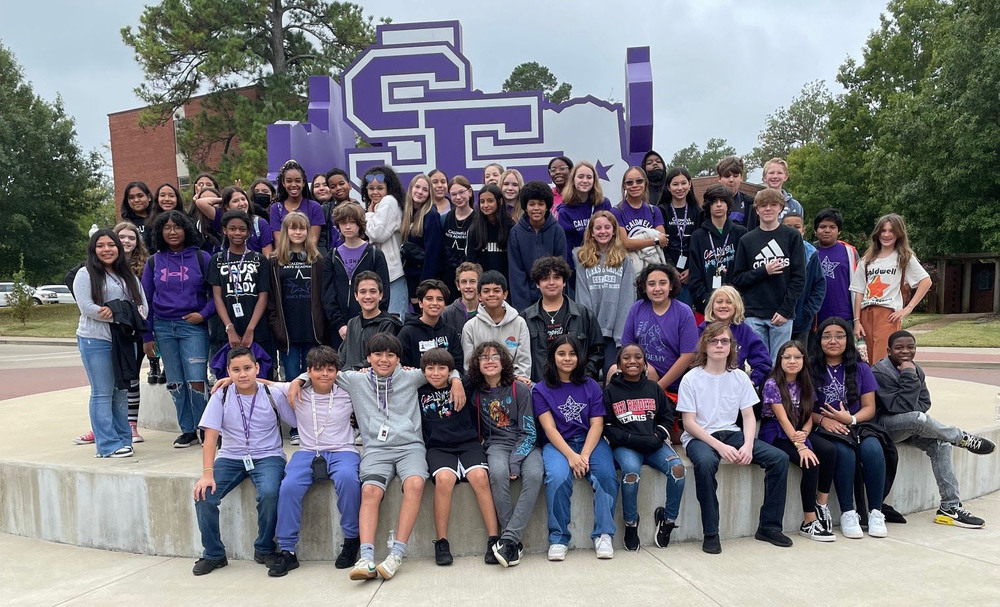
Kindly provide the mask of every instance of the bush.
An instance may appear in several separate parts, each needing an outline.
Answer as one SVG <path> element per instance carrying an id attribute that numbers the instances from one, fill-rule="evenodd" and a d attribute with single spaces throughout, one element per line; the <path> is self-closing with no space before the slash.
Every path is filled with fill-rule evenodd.
<path id="1" fill-rule="evenodd" d="M 26 282 L 23 253 L 20 258 L 19 270 L 13 274 L 13 287 L 8 296 L 7 303 L 11 309 L 13 316 L 24 325 L 31 314 L 34 304 L 34 289 Z"/>

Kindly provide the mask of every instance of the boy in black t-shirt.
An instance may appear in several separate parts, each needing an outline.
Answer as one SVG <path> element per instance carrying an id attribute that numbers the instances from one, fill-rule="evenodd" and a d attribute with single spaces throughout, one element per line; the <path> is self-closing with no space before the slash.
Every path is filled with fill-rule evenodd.
<path id="1" fill-rule="evenodd" d="M 250 229 L 250 218 L 245 212 L 238 210 L 226 211 L 222 218 L 223 232 L 229 244 L 229 248 L 214 255 L 209 265 L 206 281 L 212 285 L 217 314 L 225 328 L 226 337 L 230 347 L 242 346 L 249 347 L 256 341 L 274 360 L 274 348 L 267 323 L 261 321 L 265 313 L 270 284 L 270 272 L 268 260 L 259 253 L 248 249 L 246 244 Z"/>
<path id="2" fill-rule="evenodd" d="M 428 382 L 417 390 L 422 419 L 422 430 L 429 472 L 435 485 L 433 512 L 437 538 L 435 542 L 435 556 L 437 565 L 450 565 L 453 561 L 447 536 L 453 492 L 456 484 L 464 479 L 472 486 L 488 533 L 488 540 L 485 558 L 486 564 L 498 564 L 492 550 L 499 537 L 499 529 L 490 486 L 486 454 L 480 442 L 475 424 L 477 409 L 471 405 L 458 410 L 452 400 L 449 378 L 454 366 L 454 358 L 445 348 L 435 348 L 425 352 L 421 358 L 421 368 Z"/>

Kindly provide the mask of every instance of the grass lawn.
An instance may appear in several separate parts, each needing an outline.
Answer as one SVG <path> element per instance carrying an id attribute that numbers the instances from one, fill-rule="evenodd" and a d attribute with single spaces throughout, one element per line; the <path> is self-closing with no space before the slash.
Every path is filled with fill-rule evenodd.
<path id="1" fill-rule="evenodd" d="M 945 315 L 937 314 L 914 313 L 904 319 L 902 325 L 904 329 L 907 329 L 914 326 L 941 318 Z"/>
<path id="2" fill-rule="evenodd" d="M 22 324 L 14 317 L 9 308 L 0 308 L 0 335 L 7 336 L 56 337 L 74 338 L 78 322 L 80 309 L 74 304 L 50 304 L 41 306 L 34 306 L 26 323 Z"/>
<path id="3" fill-rule="evenodd" d="M 1000 347 L 1000 319 L 993 318 L 984 322 L 976 321 L 957 321 L 946 326 L 921 335 L 918 339 L 920 346 L 957 347 Z"/>

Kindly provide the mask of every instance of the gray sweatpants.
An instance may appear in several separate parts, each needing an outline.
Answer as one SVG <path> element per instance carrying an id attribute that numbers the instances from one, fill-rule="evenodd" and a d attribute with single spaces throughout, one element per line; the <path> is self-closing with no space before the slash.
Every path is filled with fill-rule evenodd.
<path id="1" fill-rule="evenodd" d="M 493 498 L 501 530 L 501 538 L 521 543 L 523 532 L 529 521 L 538 495 L 543 484 L 544 474 L 541 451 L 535 447 L 522 462 L 520 481 L 521 490 L 515 502 L 512 502 L 511 489 L 512 482 L 509 477 L 511 446 L 492 444 L 486 450 L 489 467 L 489 474 Z"/>
<path id="2" fill-rule="evenodd" d="M 958 481 L 952 463 L 952 446 L 960 443 L 964 435 L 963 431 L 953 426 L 947 426 L 922 412 L 910 412 L 900 414 L 880 415 L 878 421 L 892 437 L 895 442 L 905 442 L 922 450 L 930 457 L 933 474 L 937 483 L 943 509 L 949 509 L 960 505 Z"/>

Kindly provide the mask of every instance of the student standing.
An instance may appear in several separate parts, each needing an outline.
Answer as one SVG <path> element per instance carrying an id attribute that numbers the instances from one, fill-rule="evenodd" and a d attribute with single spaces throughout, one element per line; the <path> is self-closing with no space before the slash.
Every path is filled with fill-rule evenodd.
<path id="1" fill-rule="evenodd" d="M 469 232 L 474 220 L 474 211 L 471 205 L 472 195 L 471 186 L 465 176 L 459 175 L 450 180 L 449 193 L 451 201 L 451 210 L 443 219 L 443 241 L 442 280 L 449 285 L 454 284 L 456 279 L 456 269 L 469 259 Z M 457 292 L 453 296 L 457 298 Z"/>
<path id="2" fill-rule="evenodd" d="M 689 287 L 694 310 L 704 310 L 712 293 L 723 285 L 730 284 L 732 279 L 732 268 L 739 240 L 748 232 L 745 227 L 733 221 L 730 217 L 733 206 L 733 197 L 725 186 L 716 184 L 705 190 L 702 216 L 704 220 L 691 236 L 689 248 L 690 266 Z"/>
<path id="3" fill-rule="evenodd" d="M 932 284 L 930 276 L 922 266 L 910 247 L 904 219 L 895 213 L 880 217 L 870 238 L 870 243 L 852 278 L 850 290 L 854 295 L 854 339 L 867 338 L 869 364 L 886 351 L 888 334 L 901 329 L 902 320 L 924 299 Z M 904 306 L 903 283 L 915 291 Z"/>
<path id="4" fill-rule="evenodd" d="M 409 307 L 407 285 L 400 256 L 401 243 L 400 232 L 405 196 L 397 175 L 389 166 L 377 166 L 367 170 L 362 177 L 363 185 L 362 202 L 366 210 L 366 231 L 372 244 L 382 252 L 385 257 L 388 270 L 389 282 L 385 289 L 389 297 L 389 313 L 395 314 L 401 321 Z"/>
<path id="5" fill-rule="evenodd" d="M 491 271 L 483 274 L 479 280 L 479 298 L 481 302 L 476 316 L 462 328 L 462 349 L 465 354 L 465 368 L 469 370 L 475 363 L 471 355 L 479 344 L 488 341 L 504 343 L 514 360 L 514 370 L 516 378 L 526 384 L 530 385 L 531 367 L 531 352 L 528 328 L 524 319 L 518 315 L 518 311 L 505 302 L 508 292 L 506 279 L 497 272 Z"/>
<path id="6" fill-rule="evenodd" d="M 508 275 L 508 260 L 507 247 L 509 236 L 514 224 L 509 215 L 500 211 L 501 192 L 497 186 L 488 183 L 479 191 L 479 207 L 474 215 L 469 229 L 468 246 L 469 260 L 480 265 L 484 271 L 495 270 L 506 276 Z"/>
<path id="7" fill-rule="evenodd" d="M 147 234 L 148 230 L 152 223 L 150 216 L 151 212 L 152 195 L 147 185 L 141 181 L 128 182 L 124 190 L 123 197 L 120 207 L 120 212 L 123 219 L 132 223 L 139 229 L 140 235 L 149 250 L 151 248 L 151 234 Z"/>
<path id="8" fill-rule="evenodd" d="M 342 203 L 357 202 L 351 199 L 352 190 L 347 173 L 343 169 L 333 168 L 325 174 L 325 180 L 326 186 L 329 191 L 329 200 L 321 204 L 325 223 L 321 231 L 318 249 L 325 258 L 333 248 L 334 249 L 343 243 L 343 239 L 333 219 L 333 213 Z"/>
<path id="9" fill-rule="evenodd" d="M 432 348 L 441 347 L 449 351 L 454 359 L 456 369 L 462 373 L 464 360 L 460 335 L 442 320 L 441 315 L 444 310 L 449 291 L 442 281 L 435 279 L 428 279 L 420 283 L 416 293 L 420 314 L 408 317 L 398 335 L 400 341 L 403 345 L 402 364 L 408 367 L 419 367 L 421 356 Z"/>
<path id="10" fill-rule="evenodd" d="M 366 270 L 357 273 L 353 281 L 353 296 L 360 309 L 360 313 L 348 321 L 346 334 L 339 353 L 345 369 L 358 370 L 368 366 L 367 357 L 367 343 L 377 333 L 386 333 L 396 336 L 402 325 L 398 318 L 381 309 L 379 304 L 383 299 L 384 283 L 379 275 L 372 271 Z"/>
<path id="11" fill-rule="evenodd" d="M 546 500 L 548 515 L 549 544 L 548 557 L 549 561 L 561 561 L 565 559 L 571 537 L 569 528 L 571 500 L 575 478 L 588 478 L 593 488 L 594 525 L 591 535 L 598 559 L 613 559 L 612 539 L 615 532 L 614 512 L 617 500 L 618 486 L 611 449 L 602 438 L 605 410 L 602 391 L 597 382 L 586 376 L 582 344 L 572 335 L 560 335 L 550 344 L 544 373 L 545 381 L 535 385 L 533 392 L 533 409 L 548 441 L 543 448 Z"/>
<path id="12" fill-rule="evenodd" d="M 573 162 L 567 156 L 558 156 L 551 159 L 548 164 L 547 168 L 550 179 L 552 183 L 553 197 L 553 213 L 558 215 L 558 208 L 563 203 L 562 192 L 569 180 L 570 171 L 573 166 Z"/>
<path id="13" fill-rule="evenodd" d="M 701 223 L 701 210 L 693 190 L 690 173 L 683 167 L 668 170 L 664 181 L 666 189 L 659 205 L 665 221 L 665 229 L 669 240 L 665 253 L 667 262 L 672 263 L 680 273 L 683 291 L 677 296 L 680 300 L 690 305 L 691 301 L 687 288 L 690 266 L 689 249 L 691 235 Z M 669 203 L 665 198 L 669 192 Z"/>
<path id="14" fill-rule="evenodd" d="M 215 300 L 206 274 L 212 257 L 197 246 L 198 236 L 190 219 L 179 210 L 162 213 L 153 225 L 153 244 L 157 252 L 149 258 L 141 280 L 150 308 L 143 348 L 147 356 L 155 356 L 158 349 L 162 359 L 165 373 L 168 379 L 167 388 L 175 405 L 182 434 L 174 442 L 174 447 L 183 448 L 198 444 L 197 424 L 204 411 L 207 399 L 208 332 L 206 322 L 215 312 Z"/>
<path id="15" fill-rule="evenodd" d="M 781 193 L 785 203 L 783 208 L 779 214 L 778 221 L 782 220 L 788 213 L 797 213 L 804 216 L 804 211 L 801 204 L 782 188 L 784 184 L 788 179 L 789 175 L 787 162 L 783 159 L 775 157 L 766 162 L 763 168 L 763 178 L 766 185 L 770 188 L 778 190 Z"/>
<path id="16" fill-rule="evenodd" d="M 585 233 L 593 215 L 598 211 L 611 211 L 611 204 L 603 194 L 594 166 L 590 162 L 582 161 L 575 165 L 563 189 L 562 196 L 563 203 L 557 220 L 566 236 L 568 254 L 583 243 Z M 570 254 L 567 259 L 573 266 L 574 260 Z"/>
<path id="17" fill-rule="evenodd" d="M 543 481 L 543 466 L 541 452 L 537 447 L 537 435 L 530 388 L 518 384 L 514 375 L 513 360 L 505 346 L 497 342 L 486 341 L 480 344 L 472 352 L 472 363 L 468 370 L 467 392 L 470 406 L 475 406 L 478 433 L 487 454 L 491 491 L 500 526 L 500 537 L 493 547 L 494 556 L 503 567 L 517 566 L 523 552 L 523 533 L 528 523 Z M 511 494 L 512 481 L 521 479 L 521 490 L 515 500 Z"/>
<path id="18" fill-rule="evenodd" d="M 758 193 L 754 202 L 761 224 L 740 239 L 733 265 L 732 284 L 740 289 L 744 299 L 747 315 L 746 322 L 767 346 L 773 360 L 779 347 L 791 338 L 796 303 L 802 294 L 805 282 L 805 256 L 801 235 L 793 229 L 780 223 L 779 216 L 786 201 L 778 189 L 767 188 Z"/>
<path id="19" fill-rule="evenodd" d="M 771 357 L 766 346 L 745 322 L 745 310 L 742 298 L 737 290 L 729 285 L 724 285 L 713 292 L 705 309 L 704 320 L 698 327 L 700 335 L 708 324 L 720 321 L 729 327 L 738 345 L 737 360 L 737 368 L 744 369 L 746 364 L 750 364 L 750 380 L 758 391 L 762 388 L 773 367 Z"/>
<path id="20" fill-rule="evenodd" d="M 665 164 L 661 156 L 652 149 L 644 155 L 641 167 L 644 171 L 648 179 L 649 195 L 648 199 L 651 206 L 661 207 L 661 199 L 669 200 L 669 193 L 665 185 L 665 177 L 666 175 Z"/>
<path id="21" fill-rule="evenodd" d="M 138 229 L 133 223 L 123 221 L 115 225 L 113 230 L 120 239 L 129 268 L 137 280 L 141 279 L 143 269 L 148 258 L 148 254 Z M 137 378 L 130 386 L 127 394 L 128 406 L 128 418 L 131 429 L 133 443 L 144 442 L 144 438 L 138 433 L 137 427 L 140 398 L 139 381 Z M 160 368 L 160 362 L 158 358 L 152 358 L 150 362 L 150 368 L 148 379 L 149 384 L 160 383 L 166 383 Z"/>
<path id="22" fill-rule="evenodd" d="M 437 210 L 442 226 L 446 217 L 451 212 L 452 204 L 449 198 L 449 181 L 447 176 L 441 169 L 433 169 L 427 175 L 430 181 L 430 191 L 431 197 L 435 210 Z"/>
<path id="23" fill-rule="evenodd" d="M 491 163 L 484 166 L 483 179 L 483 185 L 495 185 L 499 188 L 501 177 L 504 170 L 503 166 L 497 163 Z"/>
<path id="24" fill-rule="evenodd" d="M 514 223 L 517 224 L 523 215 L 525 210 L 521 201 L 520 192 L 524 185 L 523 177 L 519 171 L 515 169 L 507 169 L 502 174 L 498 184 L 501 190 L 503 199 L 502 210 L 506 210 Z"/>
<path id="25" fill-rule="evenodd" d="M 732 209 L 728 218 L 735 223 L 743 226 L 749 230 L 757 227 L 759 220 L 753 207 L 753 197 L 746 194 L 739 189 L 744 180 L 745 170 L 744 160 L 737 156 L 727 156 L 718 162 L 715 169 L 720 184 L 727 188 L 733 199 Z"/>
<path id="26" fill-rule="evenodd" d="M 540 295 L 536 283 L 528 279 L 534 263 L 543 257 L 556 256 L 567 258 L 567 243 L 565 233 L 551 213 L 552 203 L 552 194 L 548 186 L 539 181 L 531 181 L 521 191 L 521 203 L 524 213 L 511 230 L 507 248 L 511 290 L 511 302 L 516 309 L 523 310 L 539 299 Z"/>
<path id="27" fill-rule="evenodd" d="M 406 279 L 410 305 L 417 303 L 417 288 L 421 281 L 433 278 L 437 278 L 443 255 L 442 242 L 443 231 L 439 214 L 431 200 L 430 181 L 426 175 L 417 175 L 411 180 L 407 192 L 400 231 L 401 245 L 400 255 Z"/>
<path id="28" fill-rule="evenodd" d="M 635 278 L 631 262 L 621 241 L 619 225 L 613 214 L 607 211 L 596 211 L 588 225 L 582 246 L 573 251 L 576 268 L 576 301 L 582 306 L 592 311 L 597 318 L 605 342 L 604 367 L 602 371 L 606 374 L 616 357 L 628 311 L 635 300 Z"/>
<path id="29" fill-rule="evenodd" d="M 203 196 L 195 200 L 195 205 L 199 207 L 204 215 L 210 218 L 213 229 L 217 232 L 222 233 L 221 217 L 229 210 L 239 210 L 248 214 L 251 218 L 252 227 L 247 242 L 247 249 L 261 253 L 265 258 L 270 256 L 274 245 L 274 237 L 267 221 L 260 217 L 253 214 L 250 208 L 250 201 L 245 191 L 241 188 L 235 187 L 226 188 L 222 193 L 221 200 L 218 200 L 219 207 L 214 206 L 216 199 L 209 196 Z"/>
<path id="30" fill-rule="evenodd" d="M 811 340 L 817 312 L 820 308 L 825 297 L 826 283 L 824 279 L 819 258 L 815 247 L 805 239 L 805 230 L 803 217 L 795 213 L 789 213 L 782 219 L 783 224 L 793 228 L 803 236 L 803 245 L 806 257 L 805 272 L 805 282 L 802 295 L 797 302 L 793 324 L 792 338 L 804 344 L 808 344 Z"/>
<path id="31" fill-rule="evenodd" d="M 640 346 L 633 344 L 621 348 L 617 357 L 618 373 L 612 376 L 604 392 L 607 411 L 604 434 L 612 449 L 615 461 L 622 472 L 622 503 L 625 526 L 624 543 L 627 550 L 636 552 L 639 548 L 638 525 L 640 519 L 637 504 L 640 475 L 640 468 L 645 464 L 663 473 L 667 478 L 665 504 L 655 509 L 653 516 L 656 531 L 654 543 L 664 549 L 669 543 L 671 532 L 676 526 L 685 480 L 684 465 L 670 446 L 670 431 L 674 425 L 673 405 L 657 385 L 647 378 L 645 356 Z"/>
<path id="32" fill-rule="evenodd" d="M 92 438 L 96 448 L 96 457 L 124 458 L 133 456 L 132 430 L 129 426 L 126 389 L 131 383 L 130 379 L 120 378 L 121 366 L 115 359 L 131 358 L 135 367 L 135 382 L 138 383 L 138 362 L 140 355 L 135 343 L 128 343 L 120 338 L 115 346 L 111 323 L 124 320 L 127 307 L 134 307 L 134 316 L 140 323 L 147 312 L 147 303 L 138 281 L 129 269 L 121 242 L 112 230 L 102 229 L 94 233 L 89 240 L 86 265 L 76 274 L 73 284 L 73 294 L 81 314 L 76 331 L 78 346 L 91 389 L 89 404 Z"/>
<path id="33" fill-rule="evenodd" d="M 659 257 L 662 262 L 662 252 L 655 250 L 668 244 L 662 214 L 659 207 L 649 204 L 648 179 L 644 171 L 638 167 L 630 167 L 624 174 L 622 184 L 623 200 L 611 210 L 619 224 L 620 236 L 625 248 L 630 254 L 634 252 L 639 259 L 646 259 Z M 642 267 L 634 267 L 633 271 L 641 271 Z"/>
<path id="34" fill-rule="evenodd" d="M 842 318 L 853 324 L 853 296 L 850 290 L 850 285 L 858 260 L 858 254 L 853 246 L 839 239 L 843 221 L 841 213 L 834 209 L 824 209 L 817 214 L 813 221 L 814 231 L 818 240 L 815 244 L 820 264 L 820 268 L 826 283 L 826 288 L 823 302 L 815 318 L 818 324 L 833 316 Z"/>
<path id="35" fill-rule="evenodd" d="M 460 334 L 464 327 L 478 312 L 480 302 L 478 288 L 480 276 L 484 273 L 482 267 L 475 263 L 469 262 L 464 262 L 456 268 L 455 286 L 460 295 L 445 310 L 441 315 L 445 322 Z"/>
<path id="36" fill-rule="evenodd" d="M 269 224 L 275 240 L 281 229 L 281 222 L 289 212 L 296 211 L 302 212 L 310 220 L 310 238 L 314 245 L 318 246 L 321 229 L 325 224 L 322 208 L 315 200 L 310 199 L 310 193 L 305 180 L 305 169 L 294 160 L 288 160 L 282 167 L 278 175 L 277 197 L 275 202 L 269 207 Z"/>
<path id="37" fill-rule="evenodd" d="M 721 460 L 740 465 L 756 464 L 765 470 L 765 491 L 755 538 L 780 547 L 790 547 L 793 541 L 782 533 L 789 457 L 778 449 L 756 438 L 756 422 L 752 407 L 760 401 L 748 377 L 735 368 L 736 354 L 731 331 L 722 323 L 713 323 L 707 327 L 699 339 L 692 369 L 680 382 L 677 410 L 682 413 L 684 430 L 682 441 L 694 468 L 697 496 L 700 508 L 704 536 L 702 550 L 710 554 L 720 554 L 722 549 L 719 534 L 719 511 L 716 474 Z M 736 425 L 737 417 L 742 417 L 743 430 Z"/>

